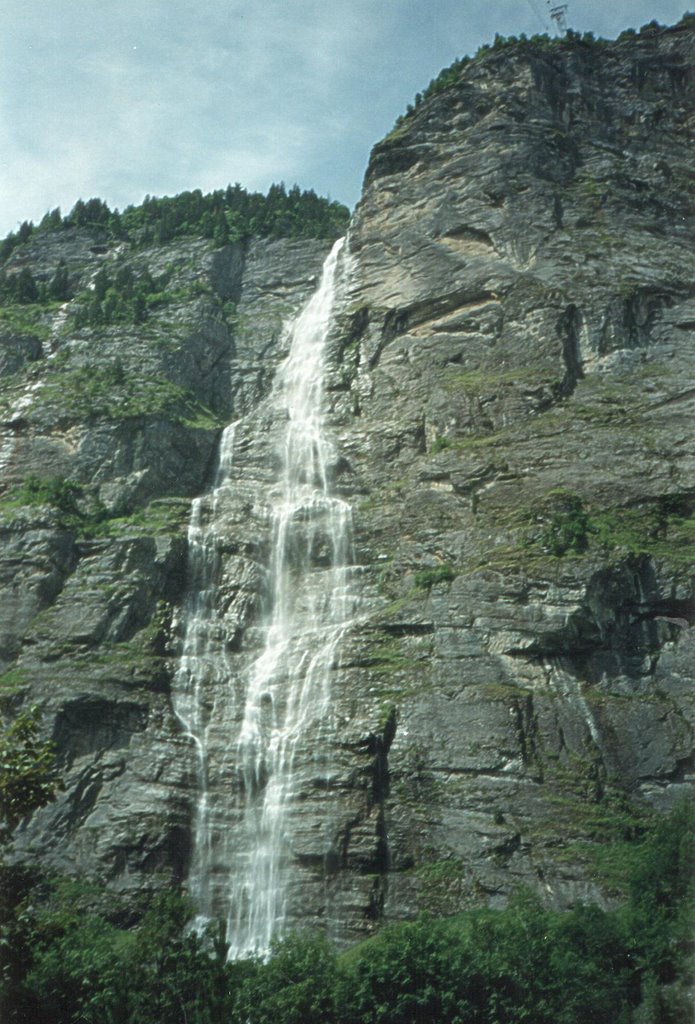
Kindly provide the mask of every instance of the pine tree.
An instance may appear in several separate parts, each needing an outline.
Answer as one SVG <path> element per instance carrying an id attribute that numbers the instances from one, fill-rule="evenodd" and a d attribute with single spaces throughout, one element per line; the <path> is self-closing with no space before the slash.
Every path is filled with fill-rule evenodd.
<path id="1" fill-rule="evenodd" d="M 213 240 L 215 246 L 220 247 L 226 245 L 229 240 L 229 225 L 222 209 L 218 209 L 214 223 Z"/>
<path id="2" fill-rule="evenodd" d="M 50 298 L 60 301 L 68 301 L 72 296 L 72 292 L 70 288 L 69 275 L 67 266 L 62 259 L 58 265 L 55 272 L 48 285 L 48 294 Z"/>
<path id="3" fill-rule="evenodd" d="M 19 243 L 24 243 L 30 238 L 33 231 L 33 223 L 24 220 L 20 226 L 18 233 L 18 239 Z"/>
<path id="4" fill-rule="evenodd" d="M 29 268 L 25 266 L 13 280 L 13 287 L 15 300 L 19 303 L 24 304 L 30 304 L 38 301 L 39 295 L 38 287 L 34 278 Z"/>

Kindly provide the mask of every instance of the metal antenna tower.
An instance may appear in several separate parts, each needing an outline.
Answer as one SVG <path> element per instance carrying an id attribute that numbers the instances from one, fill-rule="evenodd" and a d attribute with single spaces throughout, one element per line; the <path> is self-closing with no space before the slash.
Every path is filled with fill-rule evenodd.
<path id="1" fill-rule="evenodd" d="M 550 18 L 554 22 L 556 29 L 557 35 L 565 35 L 567 31 L 567 24 L 566 17 L 568 9 L 568 3 L 558 4 L 550 7 L 550 0 L 547 0 L 549 8 Z"/>

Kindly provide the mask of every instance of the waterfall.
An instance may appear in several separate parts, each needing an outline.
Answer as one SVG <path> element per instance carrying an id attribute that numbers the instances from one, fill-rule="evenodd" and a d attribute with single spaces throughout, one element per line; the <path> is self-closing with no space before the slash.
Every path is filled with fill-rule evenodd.
<path id="1" fill-rule="evenodd" d="M 216 479 L 210 495 L 194 503 L 189 532 L 192 586 L 186 605 L 182 659 L 175 686 L 177 714 L 197 750 L 198 792 L 188 889 L 197 907 L 199 927 L 212 918 L 225 916 L 231 958 L 267 951 L 272 938 L 281 934 L 291 913 L 292 893 L 301 866 L 294 847 L 296 827 L 301 818 L 301 786 L 326 785 L 330 771 L 331 709 L 330 678 L 340 640 L 353 619 L 354 603 L 351 593 L 352 535 L 350 506 L 331 493 L 331 467 L 335 462 L 334 449 L 324 429 L 325 351 L 339 277 L 340 239 L 326 260 L 319 287 L 289 328 L 289 354 L 279 369 L 270 399 L 274 419 L 283 418 L 283 437 L 277 453 L 279 470 L 268 499 L 270 550 L 260 651 L 245 668 L 242 688 L 231 680 L 232 670 L 225 652 L 216 583 L 220 574 L 220 525 L 214 509 L 230 484 L 234 427 L 224 432 Z M 219 794 L 211 801 L 208 784 L 209 734 L 217 728 L 216 717 L 230 723 L 225 769 L 231 776 L 227 790 L 236 812 L 219 806 Z"/>
<path id="2" fill-rule="evenodd" d="M 218 700 L 225 697 L 231 671 L 226 651 L 224 624 L 221 619 L 218 597 L 221 555 L 218 509 L 229 487 L 236 423 L 223 430 L 214 480 L 210 493 L 193 501 L 188 530 L 188 570 L 189 584 L 183 608 L 184 633 L 179 665 L 174 684 L 174 709 L 187 737 L 193 741 L 196 757 L 197 797 L 193 827 L 193 844 L 188 886 L 197 913 L 196 926 L 202 928 L 213 916 L 212 844 L 213 832 L 209 787 L 209 729 Z"/>

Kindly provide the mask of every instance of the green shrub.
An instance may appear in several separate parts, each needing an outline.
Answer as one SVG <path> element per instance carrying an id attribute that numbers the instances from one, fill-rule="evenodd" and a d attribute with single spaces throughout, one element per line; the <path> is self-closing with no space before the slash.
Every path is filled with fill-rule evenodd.
<path id="1" fill-rule="evenodd" d="M 113 277 L 106 268 L 101 268 L 94 278 L 92 290 L 84 292 L 79 296 L 74 314 L 76 327 L 105 325 L 117 323 L 137 324 L 143 322 L 147 317 L 148 307 L 154 303 L 162 286 L 152 278 L 148 268 L 144 268 L 136 275 L 130 266 L 124 265 L 117 268 Z"/>
<path id="2" fill-rule="evenodd" d="M 442 451 L 452 447 L 453 441 L 447 436 L 438 435 L 434 440 L 430 448 L 430 453 L 433 455 L 437 454 Z"/>
<path id="3" fill-rule="evenodd" d="M 65 880 L 42 885 L 31 903 L 20 904 L 11 928 L 14 950 L 21 950 L 24 967 L 12 981 L 5 970 L 0 1001 L 4 1022 L 42 1024 L 181 1024 L 188 1021 L 200 1024 L 224 1024 L 231 1019 L 237 979 L 244 969 L 225 963 L 227 944 L 202 939 L 185 931 L 191 907 L 174 892 L 156 898 L 136 928 L 126 931 L 93 907 L 100 893 L 77 883 Z M 117 899 L 112 894 L 108 902 L 118 907 Z"/>
<path id="4" fill-rule="evenodd" d="M 414 582 L 416 587 L 422 590 L 429 589 L 434 585 L 440 583 L 453 581 L 456 576 L 456 572 L 450 564 L 446 563 L 421 570 L 415 573 Z"/>
<path id="5" fill-rule="evenodd" d="M 35 706 L 18 715 L 0 736 L 0 841 L 4 839 L 25 815 L 53 800 L 57 785 L 57 777 L 53 744 L 39 738 L 39 708 Z"/>
<path id="6" fill-rule="evenodd" d="M 49 504 L 67 516 L 79 516 L 77 501 L 83 493 L 82 486 L 72 481 L 56 476 L 43 478 L 30 474 L 12 493 L 12 497 L 26 505 L 40 505 Z"/>
<path id="7" fill-rule="evenodd" d="M 587 549 L 589 540 L 590 520 L 581 498 L 565 488 L 559 488 L 550 492 L 536 507 L 533 513 L 533 518 L 541 527 L 536 539 L 544 551 L 557 556 L 561 556 L 569 552 L 576 554 L 583 552 Z"/>
<path id="8" fill-rule="evenodd" d="M 467 55 L 458 58 L 449 66 L 441 70 L 438 76 L 432 80 L 423 91 L 417 93 L 413 103 L 407 105 L 406 113 L 398 118 L 394 129 L 388 138 L 397 138 L 399 129 L 403 127 L 418 108 L 428 99 L 457 85 L 461 82 L 468 67 L 493 54 L 497 54 L 503 51 L 515 51 L 520 54 L 532 56 L 541 56 L 571 45 L 575 46 L 594 47 L 604 45 L 606 41 L 600 38 L 596 38 L 592 32 L 581 34 L 570 29 L 564 36 L 550 36 L 546 33 L 538 34 L 528 37 L 523 33 L 518 36 L 506 37 L 496 33 L 492 44 L 482 44 L 472 57 Z"/>
<path id="9" fill-rule="evenodd" d="M 0 273 L 0 304 L 5 305 L 29 305 L 39 301 L 40 294 L 38 286 L 29 267 L 24 267 L 19 272 L 12 274 Z"/>
<path id="10" fill-rule="evenodd" d="M 41 406 L 57 420 L 91 422 L 103 418 L 119 421 L 134 417 L 163 415 L 171 421 L 198 429 L 217 429 L 220 424 L 214 413 L 201 404 L 192 393 L 162 376 L 150 376 L 137 379 L 127 377 L 121 360 L 117 358 L 96 368 L 85 366 L 61 366 L 48 376 L 40 394 Z"/>
<path id="11" fill-rule="evenodd" d="M 251 1024 L 332 1024 L 337 1018 L 335 985 L 336 981 L 336 952 L 324 937 L 316 934 L 297 934 L 277 942 L 272 947 L 270 957 L 266 963 L 255 963 L 241 986 L 237 1007 L 239 1019 Z"/>
<path id="12" fill-rule="evenodd" d="M 10 502 L 23 506 L 49 506 L 57 512 L 60 526 L 64 528 L 75 528 L 82 532 L 88 532 L 107 517 L 107 509 L 94 493 L 88 493 L 84 487 L 77 482 L 54 476 L 45 478 L 29 475 L 24 481 L 10 492 Z"/>

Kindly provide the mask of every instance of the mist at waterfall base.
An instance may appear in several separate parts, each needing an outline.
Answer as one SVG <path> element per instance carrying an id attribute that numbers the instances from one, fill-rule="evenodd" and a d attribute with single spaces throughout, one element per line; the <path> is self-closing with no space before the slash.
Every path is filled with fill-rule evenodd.
<path id="1" fill-rule="evenodd" d="M 214 481 L 209 493 L 194 502 L 189 527 L 189 588 L 185 605 L 182 652 L 174 690 L 176 713 L 196 752 L 197 792 L 188 888 L 197 913 L 193 928 L 201 932 L 212 919 L 225 919 L 230 959 L 267 952 L 273 938 L 284 932 L 294 870 L 291 807 L 297 796 L 296 753 L 302 739 L 311 728 L 314 774 L 328 776 L 331 727 L 330 677 L 339 644 L 356 611 L 351 585 L 353 555 L 350 505 L 331 494 L 329 467 L 335 456 L 323 418 L 325 349 L 341 277 L 343 239 L 338 240 L 326 259 L 318 289 L 289 327 L 289 354 L 279 369 L 270 399 L 276 414 L 287 419 L 269 511 L 270 551 L 264 598 L 262 649 L 246 669 L 242 707 L 232 680 L 224 621 L 217 594 L 223 567 L 224 500 L 233 486 L 231 477 L 237 423 L 227 427 L 222 436 Z M 242 784 L 212 791 L 209 733 L 219 719 L 235 722 L 235 735 L 230 735 L 225 771 L 237 774 Z M 233 837 L 225 826 L 230 815 L 224 799 L 237 801 L 241 792 L 241 827 Z M 330 846 L 330 822 L 326 822 L 326 849 Z"/>

